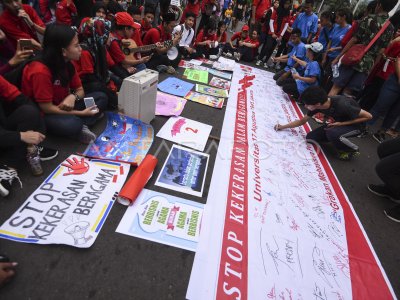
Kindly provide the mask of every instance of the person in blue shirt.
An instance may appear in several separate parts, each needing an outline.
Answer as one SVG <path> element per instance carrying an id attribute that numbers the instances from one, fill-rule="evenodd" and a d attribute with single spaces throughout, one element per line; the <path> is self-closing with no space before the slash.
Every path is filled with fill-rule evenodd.
<path id="1" fill-rule="evenodd" d="M 325 11 L 321 14 L 320 19 L 320 23 L 321 29 L 318 38 L 318 42 L 322 44 L 323 46 L 323 52 L 325 52 L 326 51 L 329 40 L 329 36 L 333 28 L 334 19 L 335 19 L 334 13 L 333 13 L 329 11 Z"/>
<path id="2" fill-rule="evenodd" d="M 301 60 L 306 60 L 306 49 L 304 44 L 301 40 L 301 30 L 297 29 L 293 29 L 290 38 L 290 43 L 292 47 L 291 51 L 286 55 L 281 56 L 272 58 L 273 62 L 287 62 L 286 67 L 282 70 L 276 73 L 273 78 L 276 80 L 277 85 L 281 86 L 286 79 L 290 78 L 292 74 L 290 70 L 294 68 L 298 73 L 303 74 L 304 70 L 304 67 L 298 64 L 292 57 L 296 57 Z"/>
<path id="3" fill-rule="evenodd" d="M 302 34 L 301 38 L 304 43 L 310 44 L 313 37 L 317 33 L 318 27 L 318 17 L 313 11 L 313 7 L 314 1 L 312 0 L 306 0 L 303 9 L 304 12 L 299 14 L 293 24 L 292 28 L 295 29 L 297 28 L 301 30 Z"/>
<path id="4" fill-rule="evenodd" d="M 301 101 L 301 95 L 309 86 L 319 85 L 319 81 L 321 73 L 320 65 L 319 64 L 321 56 L 323 49 L 323 45 L 318 42 L 313 42 L 315 43 L 304 45 L 307 50 L 306 56 L 306 60 L 302 60 L 293 55 L 294 61 L 305 68 L 303 77 L 295 71 L 297 70 L 292 70 L 292 78 L 285 80 L 282 86 L 283 91 L 288 94 Z"/>

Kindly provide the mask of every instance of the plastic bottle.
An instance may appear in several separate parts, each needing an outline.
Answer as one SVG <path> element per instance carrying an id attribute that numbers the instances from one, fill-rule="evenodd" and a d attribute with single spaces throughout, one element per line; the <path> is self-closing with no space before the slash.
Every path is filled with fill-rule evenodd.
<path id="1" fill-rule="evenodd" d="M 41 164 L 40 158 L 37 147 L 34 145 L 29 145 L 27 148 L 27 160 L 30 166 L 32 172 L 34 176 L 39 176 L 43 174 L 43 170 Z"/>
<path id="2" fill-rule="evenodd" d="M 339 77 L 339 68 L 338 64 L 336 64 L 332 66 L 332 74 L 333 78 L 335 78 Z"/>

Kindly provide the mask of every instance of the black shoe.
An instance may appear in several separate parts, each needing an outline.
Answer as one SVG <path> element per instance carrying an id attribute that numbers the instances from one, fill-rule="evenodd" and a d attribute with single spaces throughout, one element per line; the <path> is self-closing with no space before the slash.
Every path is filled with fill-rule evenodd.
<path id="1" fill-rule="evenodd" d="M 396 222 L 399 222 L 400 224 L 400 205 L 398 205 L 390 209 L 384 210 L 385 215 L 390 219 Z"/>
<path id="2" fill-rule="evenodd" d="M 372 135 L 372 137 L 379 143 L 380 143 L 384 142 L 386 137 L 385 138 L 385 133 L 378 132 Z"/>
<path id="3" fill-rule="evenodd" d="M 49 148 L 41 146 L 37 146 L 38 150 L 38 155 L 39 153 L 40 159 L 41 161 L 45 161 L 53 159 L 58 156 L 58 151 L 54 149 Z"/>
<path id="4" fill-rule="evenodd" d="M 397 203 L 400 203 L 400 197 L 396 197 L 385 185 L 379 185 L 369 184 L 367 187 L 369 191 L 373 193 L 378 196 L 387 198 Z"/>
<path id="5" fill-rule="evenodd" d="M 22 184 L 19 178 L 16 170 L 3 165 L 0 165 L 0 196 L 4 197 L 8 196 L 9 192 L 9 191 L 14 180 L 14 178 L 18 180 L 22 189 Z"/>

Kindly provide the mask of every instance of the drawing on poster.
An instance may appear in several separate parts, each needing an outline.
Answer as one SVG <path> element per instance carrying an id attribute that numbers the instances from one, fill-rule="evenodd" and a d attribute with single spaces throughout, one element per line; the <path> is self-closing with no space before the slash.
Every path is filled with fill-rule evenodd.
<path id="1" fill-rule="evenodd" d="M 186 104 L 187 100 L 183 98 L 157 91 L 156 108 L 156 115 L 171 116 L 179 116 L 182 112 Z"/>
<path id="2" fill-rule="evenodd" d="M 213 86 L 221 89 L 228 90 L 230 89 L 230 84 L 232 83 L 228 80 L 227 80 L 217 77 L 214 76 L 211 80 L 209 84 L 211 86 Z"/>
<path id="3" fill-rule="evenodd" d="M 158 89 L 163 92 L 174 95 L 183 97 L 188 94 L 188 93 L 194 86 L 194 84 L 181 80 L 175 77 L 169 77 L 166 79 L 158 84 Z"/>
<path id="4" fill-rule="evenodd" d="M 222 108 L 224 103 L 225 98 L 218 98 L 213 96 L 200 93 L 191 91 L 185 96 L 185 99 L 202 104 L 216 108 Z"/>
<path id="5" fill-rule="evenodd" d="M 207 71 L 203 71 L 192 69 L 186 68 L 183 75 L 183 78 L 190 80 L 199 82 L 204 83 L 208 83 L 208 73 Z"/>
<path id="6" fill-rule="evenodd" d="M 198 84 L 196 84 L 196 92 L 197 92 L 213 96 L 218 97 L 228 97 L 228 91 L 223 89 L 220 89 L 204 85 Z"/>

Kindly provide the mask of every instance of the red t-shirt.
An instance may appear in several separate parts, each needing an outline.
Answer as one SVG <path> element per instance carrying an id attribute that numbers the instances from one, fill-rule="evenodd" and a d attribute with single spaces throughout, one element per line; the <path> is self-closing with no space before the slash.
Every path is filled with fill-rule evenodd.
<path id="1" fill-rule="evenodd" d="M 55 14 L 56 18 L 56 22 L 59 24 L 65 24 L 71 26 L 72 24 L 72 16 L 74 16 L 77 14 L 77 10 L 75 5 L 72 0 L 69 6 L 67 4 L 67 0 L 63 0 L 59 2 L 58 1 L 56 8 Z"/>
<path id="2" fill-rule="evenodd" d="M 385 50 L 384 55 L 389 58 L 396 59 L 400 59 L 400 41 L 394 41 L 396 42 L 391 42 Z M 391 61 L 391 59 L 387 66 L 386 71 L 385 73 L 384 70 L 384 66 L 386 62 L 386 61 L 383 57 L 382 59 L 380 71 L 376 75 L 386 80 L 388 79 L 391 74 L 395 73 L 395 62 Z"/>
<path id="3" fill-rule="evenodd" d="M 21 93 L 15 86 L 10 83 L 0 75 L 0 97 L 5 100 L 8 101 L 13 101 L 16 97 L 20 95 Z"/>
<path id="4" fill-rule="evenodd" d="M 256 21 L 260 21 L 263 16 L 265 11 L 269 9 L 271 6 L 270 0 L 253 0 L 253 2 L 252 6 L 256 6 L 256 10 L 255 17 Z"/>
<path id="5" fill-rule="evenodd" d="M 146 45 L 154 44 L 158 42 L 164 42 L 168 40 L 171 40 L 171 34 L 165 32 L 163 27 L 162 24 L 158 26 L 158 27 L 150 29 L 146 34 L 143 39 L 143 44 Z"/>
<path id="6" fill-rule="evenodd" d="M 204 33 L 204 30 L 200 30 L 200 31 L 197 36 L 195 41 L 195 45 L 200 42 L 203 42 L 208 40 L 213 41 L 217 41 L 217 35 L 215 34 L 211 35 L 207 34 Z"/>
<path id="7" fill-rule="evenodd" d="M 39 42 L 35 29 L 29 27 L 24 20 L 16 15 L 12 14 L 7 8 L 0 17 L 0 29 L 2 29 L 12 43 L 15 48 L 17 44 L 17 40 L 22 39 L 30 39 L 32 38 Z M 33 23 L 34 23 L 41 27 L 45 27 L 44 23 L 39 17 L 36 12 L 32 7 L 28 5 L 22 4 L 22 7 L 29 16 Z"/>
<path id="8" fill-rule="evenodd" d="M 147 24 L 144 19 L 142 19 L 141 26 L 141 36 L 144 36 L 151 28 L 152 30 L 152 24 Z"/>
<path id="9" fill-rule="evenodd" d="M 88 50 L 82 50 L 81 56 L 79 60 L 77 61 L 72 61 L 79 76 L 81 77 L 84 75 L 89 74 L 93 74 L 94 72 L 94 61 L 92 56 Z M 115 65 L 115 63 L 109 54 L 107 50 L 106 52 L 106 59 L 108 67 L 111 67 Z"/>
<path id="10" fill-rule="evenodd" d="M 231 42 L 237 41 L 236 42 L 235 46 L 238 47 L 239 45 L 239 41 L 242 40 L 242 32 L 241 31 L 234 33 L 231 38 Z"/>
<path id="11" fill-rule="evenodd" d="M 22 93 L 35 101 L 39 103 L 44 103 L 51 102 L 55 105 L 60 104 L 70 93 L 70 88 L 75 90 L 83 86 L 76 70 L 73 76 L 67 87 L 63 87 L 58 79 L 53 80 L 50 69 L 42 63 L 37 61 L 33 61 L 26 66 L 23 71 L 21 89 Z"/>
<path id="12" fill-rule="evenodd" d="M 116 64 L 120 64 L 123 60 L 124 62 L 125 57 L 124 52 L 123 54 L 120 44 L 122 39 L 121 35 L 120 37 L 117 33 L 112 33 L 112 40 L 108 49 L 108 51 L 113 60 Z"/>
<path id="13" fill-rule="evenodd" d="M 218 36 L 219 42 L 220 43 L 226 43 L 227 39 L 227 34 L 225 30 L 219 38 Z"/>
<path id="14" fill-rule="evenodd" d="M 46 23 L 52 20 L 52 14 L 48 6 L 49 4 L 49 0 L 39 0 L 39 7 L 42 18 L 42 20 Z"/>

